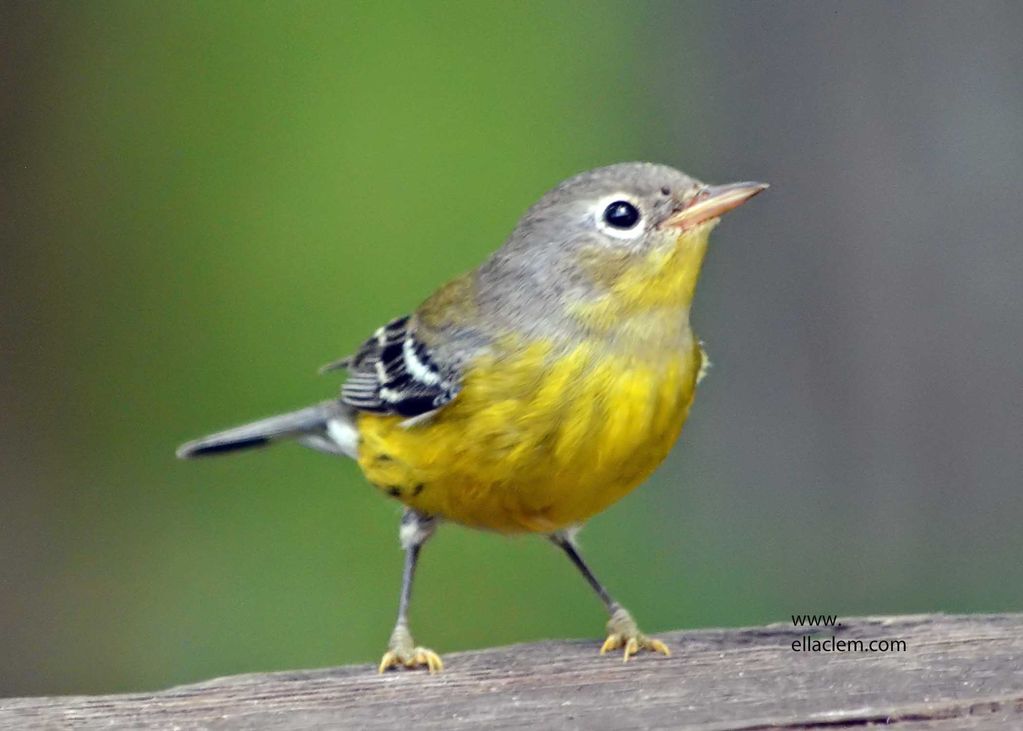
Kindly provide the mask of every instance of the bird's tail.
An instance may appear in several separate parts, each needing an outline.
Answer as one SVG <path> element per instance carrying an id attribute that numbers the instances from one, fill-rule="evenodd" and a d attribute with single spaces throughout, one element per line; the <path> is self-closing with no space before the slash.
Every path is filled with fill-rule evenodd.
<path id="1" fill-rule="evenodd" d="M 209 435 L 183 444 L 177 449 L 177 457 L 187 459 L 265 446 L 279 440 L 290 439 L 317 450 L 355 458 L 358 439 L 355 424 L 355 415 L 353 410 L 337 401 L 328 401 L 299 410 L 270 417 Z"/>

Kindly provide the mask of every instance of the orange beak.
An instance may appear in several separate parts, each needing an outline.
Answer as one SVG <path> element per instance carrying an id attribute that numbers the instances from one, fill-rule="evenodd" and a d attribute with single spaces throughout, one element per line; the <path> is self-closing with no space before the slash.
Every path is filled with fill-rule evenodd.
<path id="1" fill-rule="evenodd" d="M 661 225 L 687 230 L 707 221 L 714 219 L 735 208 L 769 187 L 767 183 L 753 182 L 742 182 L 713 186 L 704 186 L 698 193 L 685 203 L 683 208 L 669 216 Z"/>

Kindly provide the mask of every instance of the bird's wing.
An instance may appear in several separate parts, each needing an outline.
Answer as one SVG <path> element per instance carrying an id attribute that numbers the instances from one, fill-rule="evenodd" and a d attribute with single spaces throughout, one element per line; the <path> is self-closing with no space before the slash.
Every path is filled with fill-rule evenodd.
<path id="1" fill-rule="evenodd" d="M 350 357 L 324 367 L 328 369 L 345 367 L 349 372 L 348 380 L 342 386 L 341 401 L 360 411 L 398 415 L 408 418 L 426 417 L 449 402 L 457 395 L 460 385 L 459 368 L 454 364 L 445 364 L 417 333 L 415 315 L 395 319 L 380 328 Z"/>

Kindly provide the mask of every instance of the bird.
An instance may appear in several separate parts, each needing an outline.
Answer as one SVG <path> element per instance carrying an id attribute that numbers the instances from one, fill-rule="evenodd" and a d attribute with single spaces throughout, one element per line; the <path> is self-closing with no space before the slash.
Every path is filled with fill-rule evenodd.
<path id="1" fill-rule="evenodd" d="M 541 534 L 569 558 L 602 602 L 609 616 L 600 655 L 620 649 L 625 662 L 641 651 L 671 654 L 665 643 L 642 632 L 630 613 L 605 588 L 582 557 L 576 536 L 583 524 L 640 485 L 666 457 L 680 435 L 696 391 L 710 363 L 690 324 L 690 310 L 710 234 L 722 215 L 769 187 L 756 181 L 711 186 L 662 163 L 628 162 L 592 169 L 558 183 L 525 212 L 505 242 L 478 267 L 445 283 L 412 312 L 380 326 L 353 354 L 325 365 L 320 371 L 346 371 L 338 396 L 302 409 L 245 424 L 183 444 L 176 453 L 186 459 L 246 450 L 286 441 L 356 461 L 369 484 L 404 506 L 398 531 L 404 559 L 396 622 L 378 670 L 423 668 L 432 673 L 444 668 L 440 655 L 414 641 L 408 620 L 413 580 L 423 546 L 443 522 L 504 534 Z"/>

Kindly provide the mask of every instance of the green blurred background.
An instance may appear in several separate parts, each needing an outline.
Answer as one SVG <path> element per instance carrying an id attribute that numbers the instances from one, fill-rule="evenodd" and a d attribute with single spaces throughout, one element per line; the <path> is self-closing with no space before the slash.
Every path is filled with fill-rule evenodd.
<path id="1" fill-rule="evenodd" d="M 175 462 L 174 446 L 201 433 L 324 398 L 339 380 L 315 375 L 316 366 L 347 353 L 382 321 L 410 310 L 444 279 L 473 266 L 501 242 L 525 207 L 558 180 L 588 167 L 629 159 L 661 160 L 707 180 L 765 179 L 774 187 L 719 228 L 699 292 L 694 319 L 715 363 L 680 445 L 650 483 L 592 522 L 581 538 L 593 566 L 649 630 L 783 621 L 791 614 L 1004 611 L 1023 609 L 1023 387 L 1023 255 L 1019 173 L 1023 166 L 1023 6 L 1017 3 L 508 3 L 186 2 L 4 3 L 0 7 L 0 305 L 0 695 L 94 692 L 154 688 L 227 673 L 377 661 L 393 622 L 401 561 L 395 533 L 399 510 L 364 483 L 353 464 L 292 447 L 201 463 Z M 601 636 L 602 609 L 568 563 L 541 539 L 503 538 L 449 527 L 426 549 L 412 613 L 417 638 L 441 652 L 543 638 Z"/>

